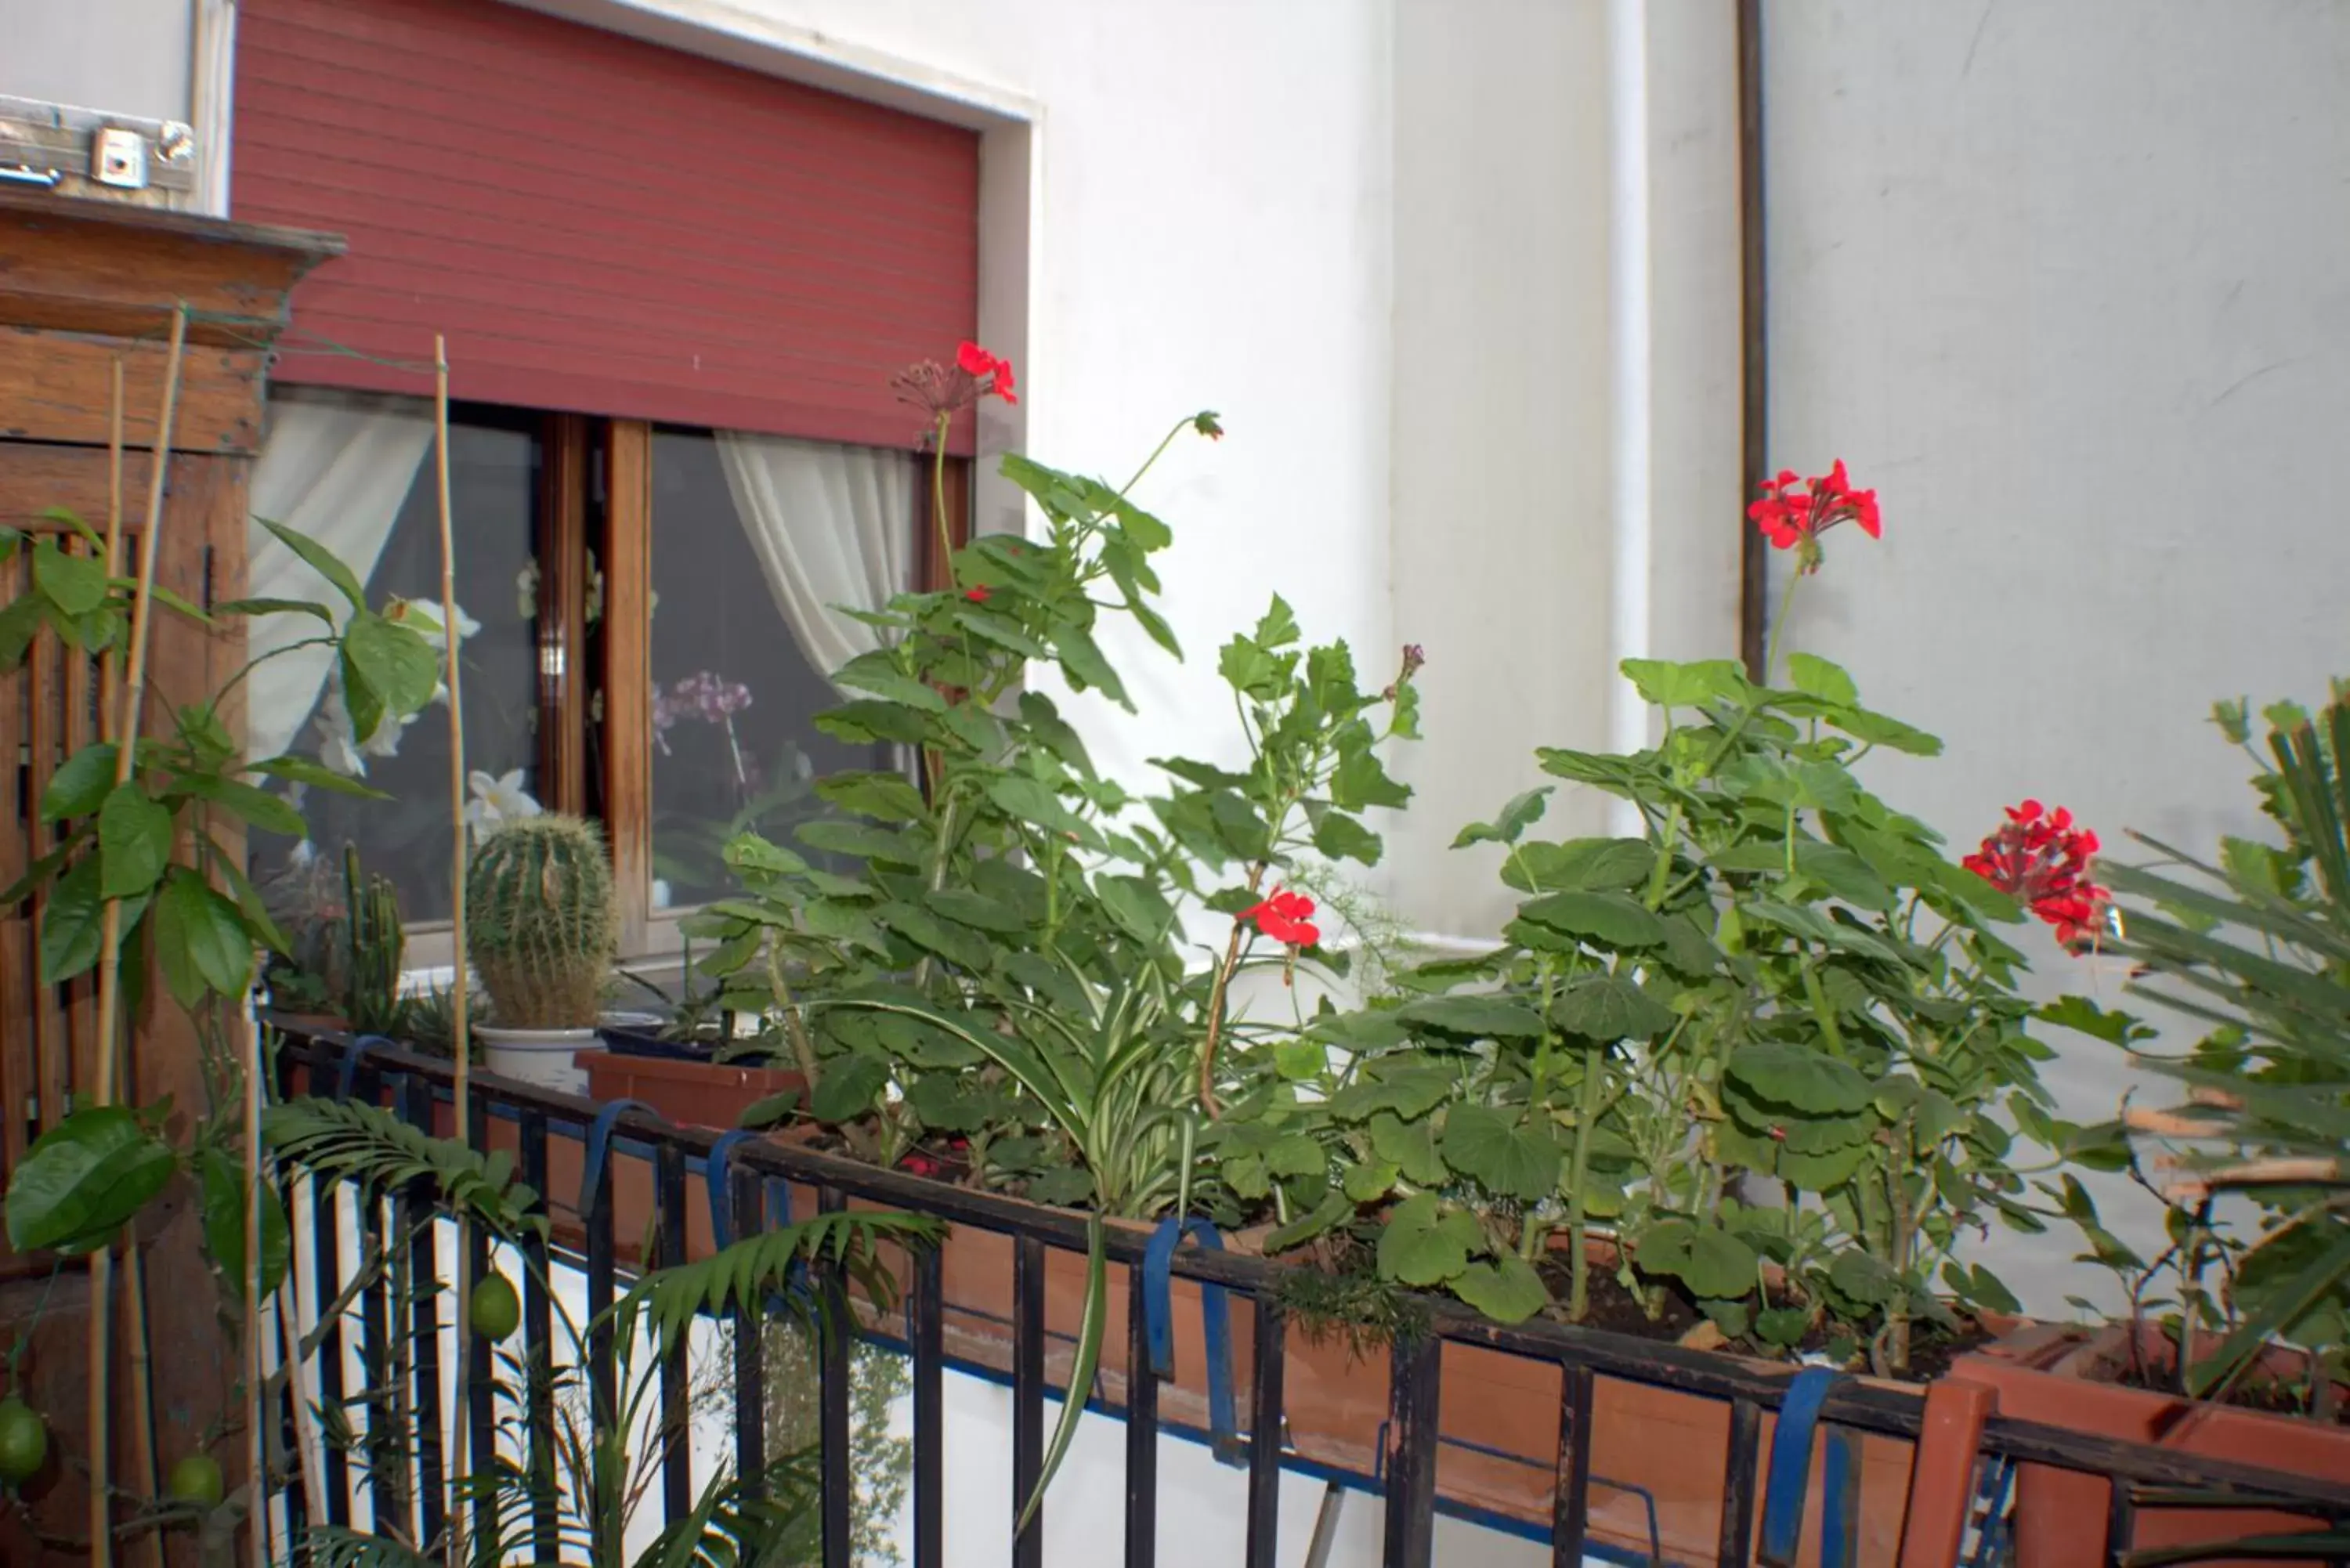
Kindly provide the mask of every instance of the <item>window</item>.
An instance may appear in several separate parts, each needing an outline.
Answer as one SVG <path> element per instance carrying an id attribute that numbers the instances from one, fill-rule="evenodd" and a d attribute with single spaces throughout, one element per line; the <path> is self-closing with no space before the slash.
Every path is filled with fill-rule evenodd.
<path id="1" fill-rule="evenodd" d="M 839 699 L 827 673 L 878 642 L 878 633 L 841 607 L 873 607 L 941 569 L 926 523 L 928 467 L 911 452 L 458 404 L 451 410 L 451 483 L 471 812 L 479 826 L 543 806 L 601 818 L 612 843 L 629 954 L 676 950 L 675 915 L 725 890 L 723 844 L 745 828 L 782 840 L 819 808 L 813 780 L 839 768 L 899 766 L 890 748 L 840 742 L 816 729 L 814 716 Z M 390 794 L 383 801 L 307 791 L 309 845 L 255 839 L 255 870 L 291 915 L 338 906 L 345 844 L 399 888 L 414 964 L 446 963 L 451 894 L 447 718 L 437 705 L 398 731 L 354 735 L 330 661 L 300 646 L 301 618 L 278 617 L 256 628 L 250 727 L 255 755 L 292 749 Z M 408 597 L 438 619 L 441 561 L 430 409 L 411 400 L 296 389 L 277 391 L 255 487 L 255 510 L 325 541 L 363 579 L 371 603 Z M 252 594 L 333 603 L 333 591 L 256 524 L 252 546 Z M 950 503 L 966 505 L 967 476 L 955 463 Z"/>

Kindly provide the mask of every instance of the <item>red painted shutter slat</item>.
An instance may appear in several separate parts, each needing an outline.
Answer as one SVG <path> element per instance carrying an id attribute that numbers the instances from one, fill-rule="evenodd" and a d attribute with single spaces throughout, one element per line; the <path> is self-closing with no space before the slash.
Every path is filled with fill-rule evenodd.
<path id="1" fill-rule="evenodd" d="M 488 0 L 243 0 L 238 19 L 232 207 L 236 218 L 343 233 L 350 252 L 301 285 L 278 378 L 293 382 L 424 392 L 434 333 L 447 334 L 454 396 L 491 402 L 890 446 L 911 444 L 923 421 L 887 390 L 890 373 L 976 334 L 978 149 L 976 133 Z M 362 358 L 301 347 L 324 341 L 359 351 Z"/>

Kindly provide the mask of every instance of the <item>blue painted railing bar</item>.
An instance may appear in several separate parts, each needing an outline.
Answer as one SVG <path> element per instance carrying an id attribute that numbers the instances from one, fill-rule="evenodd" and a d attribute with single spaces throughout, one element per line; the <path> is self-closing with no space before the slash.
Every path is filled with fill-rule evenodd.
<path id="1" fill-rule="evenodd" d="M 850 1355 L 854 1320 L 838 1263 L 827 1261 L 818 1266 L 816 1282 L 825 1318 L 841 1330 L 823 1336 L 820 1357 L 819 1417 L 823 1547 L 826 1568 L 852 1568 L 852 1474 Z M 818 1189 L 817 1208 L 821 1213 L 838 1213 L 847 1207 L 839 1189 L 825 1186 Z"/>
<path id="2" fill-rule="evenodd" d="M 733 1357 L 736 1409 L 761 1412 L 761 1418 L 735 1420 L 735 1469 L 754 1496 L 764 1495 L 768 1461 L 765 1449 L 764 1302 L 737 1301 L 733 1316 L 734 1339 Z M 730 1229 L 740 1237 L 759 1234 L 767 1227 L 764 1187 L 756 1171 L 731 1166 L 724 1181 L 712 1181 L 712 1194 L 723 1194 L 729 1205 Z M 726 1163 L 713 1154 L 712 1170 Z"/>
<path id="3" fill-rule="evenodd" d="M 547 1284 L 551 1257 L 547 1241 L 535 1236 L 525 1239 L 524 1324 L 526 1336 L 525 1389 L 526 1433 L 525 1456 L 532 1480 L 533 1552 L 539 1561 L 553 1561 L 559 1551 L 559 1526 L 556 1511 L 556 1468 L 554 1390 L 548 1369 L 547 1349 L 553 1343 L 553 1309 Z M 538 1196 L 542 1214 L 546 1202 L 549 1179 L 547 1115 L 535 1108 L 522 1112 L 520 1137 L 522 1179 Z"/>

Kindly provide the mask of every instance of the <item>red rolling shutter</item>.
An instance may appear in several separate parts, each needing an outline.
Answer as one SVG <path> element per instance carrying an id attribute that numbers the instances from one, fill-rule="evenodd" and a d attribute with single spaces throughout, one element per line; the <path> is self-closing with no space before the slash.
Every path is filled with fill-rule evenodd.
<path id="1" fill-rule="evenodd" d="M 922 421 L 887 391 L 891 372 L 976 334 L 978 146 L 976 133 L 488 0 L 243 0 L 236 37 L 233 210 L 237 219 L 334 231 L 348 236 L 349 253 L 297 289 L 281 379 L 384 390 L 429 391 L 427 376 L 299 346 L 311 334 L 383 361 L 430 361 L 434 333 L 447 334 L 454 395 L 481 401 L 882 445 L 910 444 Z"/>

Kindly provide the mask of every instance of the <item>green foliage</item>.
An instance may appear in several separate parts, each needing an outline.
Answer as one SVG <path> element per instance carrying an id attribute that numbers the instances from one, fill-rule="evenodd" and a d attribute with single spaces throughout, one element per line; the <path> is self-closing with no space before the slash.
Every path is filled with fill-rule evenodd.
<path id="1" fill-rule="evenodd" d="M 108 1243 L 166 1184 L 179 1165 L 176 1154 L 131 1109 L 102 1105 L 76 1111 L 37 1138 L 11 1175 L 5 1206 L 10 1245 L 20 1253 L 52 1249 L 69 1254 L 87 1252 Z"/>
<path id="2" fill-rule="evenodd" d="M 617 907 L 602 833 L 595 825 L 575 816 L 548 813 L 505 823 L 482 839 L 470 857 L 465 900 L 467 952 L 490 994 L 499 1026 L 523 1030 L 592 1027 L 619 940 Z"/>
<path id="3" fill-rule="evenodd" d="M 427 1181 L 445 1208 L 505 1238 L 546 1234 L 546 1222 L 535 1190 L 513 1179 L 514 1158 L 507 1150 L 476 1151 L 460 1143 L 434 1137 L 380 1107 L 359 1101 L 304 1097 L 276 1104 L 265 1109 L 262 1131 L 265 1145 L 278 1158 L 384 1193 Z"/>
<path id="4" fill-rule="evenodd" d="M 2166 1193 L 2174 1201 L 2172 1250 L 2182 1301 L 2180 1369 L 2189 1392 L 2211 1396 L 2242 1376 L 2265 1345 L 2281 1338 L 2310 1346 L 2330 1366 L 2339 1359 L 2350 1301 L 2350 1228 L 2342 1199 L 2350 1184 L 2350 704 L 2339 692 L 2319 713 L 2272 704 L 2256 791 L 2283 839 L 2281 846 L 2229 839 L 2216 863 L 2144 839 L 2163 859 L 2158 867 L 2099 862 L 2101 877 L 2129 903 L 2117 950 L 2139 972 L 2129 990 L 2211 1030 L 2186 1056 L 2139 1058 L 2183 1085 L 2187 1101 L 2170 1112 L 2133 1112 L 2129 1123 L 2143 1137 L 2176 1145 Z M 2118 1046 L 2143 1050 L 2152 1034 L 2128 1017 L 2067 998 L 2063 1021 Z M 2065 1203 L 2099 1260 L 2134 1274 L 2150 1268 L 2101 1231 L 2091 1205 Z M 2213 1194 L 2241 1190 L 2256 1202 L 2262 1220 L 2249 1241 L 2211 1220 Z M 2243 744 L 2251 732 L 2243 703 L 2219 712 L 2221 731 Z M 2206 1271 L 2224 1262 L 2232 1284 L 2223 1303 L 2205 1282 Z M 2225 1329 L 2217 1349 L 2199 1358 L 2192 1327 Z"/>
<path id="5" fill-rule="evenodd" d="M 394 885 L 379 873 L 363 877 L 356 846 L 347 845 L 343 859 L 345 960 L 342 971 L 342 1012 L 354 1033 L 401 1037 L 407 1033 L 411 1008 L 400 991 L 406 947 Z"/>

